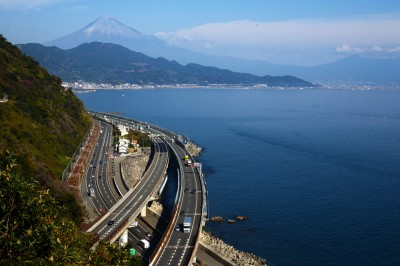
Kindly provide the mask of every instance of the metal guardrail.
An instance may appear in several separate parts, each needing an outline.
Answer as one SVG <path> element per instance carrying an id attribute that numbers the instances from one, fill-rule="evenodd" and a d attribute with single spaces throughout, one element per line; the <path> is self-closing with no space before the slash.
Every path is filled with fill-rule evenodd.
<path id="1" fill-rule="evenodd" d="M 190 262 L 194 260 L 199 242 L 202 229 L 202 223 L 208 219 L 208 198 L 206 186 L 203 173 L 201 173 L 197 167 L 195 167 L 199 177 L 202 188 L 203 193 L 202 198 L 202 208 L 201 219 L 199 219 L 199 232 L 197 235 L 193 251 L 190 258 Z M 163 237 L 157 246 L 153 254 L 150 259 L 150 265 L 154 265 L 158 260 L 161 254 L 161 252 L 165 246 L 173 229 L 173 225 L 174 225 L 178 215 L 177 214 L 180 207 L 182 203 L 181 196 L 182 192 L 180 188 L 179 192 L 180 194 L 178 202 L 175 206 L 173 213 L 172 220 L 169 224 Z M 150 126 L 154 130 L 155 130 L 164 134 L 166 130 L 153 125 L 132 119 L 128 119 L 118 116 L 102 113 L 90 112 L 94 115 L 102 119 L 105 116 L 114 120 L 125 123 L 135 123 L 136 125 L 140 125 L 147 126 L 148 130 Z M 179 146 L 183 147 L 187 154 L 189 154 L 185 147 L 183 143 L 178 143 L 181 141 L 177 141 Z M 168 144 L 174 152 L 177 158 L 179 156 L 169 143 Z M 180 136 L 172 131 L 168 131 L 169 133 L 178 136 Z M 188 138 L 183 135 L 183 139 L 188 140 Z M 193 158 L 190 156 L 193 162 L 194 162 Z M 204 213 L 207 213 L 205 218 Z M 180 174 L 183 176 L 183 173 Z"/>
<path id="2" fill-rule="evenodd" d="M 138 183 L 135 187 L 130 189 L 114 206 L 112 206 L 107 214 L 101 217 L 101 219 L 100 219 L 87 230 L 87 232 L 89 232 L 93 231 L 95 227 L 106 219 L 108 219 L 109 214 L 113 212 L 117 207 L 123 203 L 123 201 L 133 193 L 135 188 L 140 184 Z M 150 175 L 151 170 L 153 171 L 152 167 L 149 167 L 143 175 L 143 177 L 149 175 Z M 153 192 L 157 190 L 157 187 L 160 182 L 159 180 L 158 182 L 150 195 L 152 195 L 155 193 Z M 168 166 L 167 163 L 164 170 L 164 172 L 165 172 Z M 136 211 L 134 215 L 138 215 L 139 211 L 136 214 Z M 143 208 L 139 208 L 140 210 Z M 160 179 L 161 181 L 163 180 L 161 179 Z"/>
<path id="3" fill-rule="evenodd" d="M 110 241 L 112 243 L 116 241 L 122 233 L 120 233 L 124 231 L 128 228 L 130 219 L 127 219 L 117 232 L 116 232 L 111 236 L 108 238 Z M 154 195 L 161 185 L 163 181 L 163 180 L 161 177 L 160 179 L 154 187 L 150 194 L 150 198 Z M 133 215 L 130 217 L 136 216 L 139 214 L 142 209 L 142 208 L 146 206 L 148 201 L 146 200 L 143 205 L 139 208 L 137 209 L 140 211 L 136 211 L 134 215 Z M 163 171 L 165 173 L 168 167 L 168 160 Z M 150 169 L 151 168 L 147 169 L 150 170 Z"/>
<path id="4" fill-rule="evenodd" d="M 177 204 L 176 203 L 172 214 L 172 219 L 169 223 L 165 233 L 155 249 L 155 250 L 149 260 L 150 262 L 149 266 L 151 266 L 157 263 L 161 255 L 161 253 L 166 245 L 172 233 L 175 223 L 178 218 L 178 211 L 180 210 L 182 203 L 182 187 L 180 184 L 180 180 L 183 176 L 183 169 L 184 168 L 180 167 L 180 175 L 178 171 L 178 189 L 177 193 L 178 197 Z M 179 157 L 177 153 L 172 146 L 168 142 L 168 145 L 173 151 L 178 161 L 179 161 Z M 181 163 L 178 164 L 181 166 Z"/>
<path id="5" fill-rule="evenodd" d="M 94 122 L 92 118 L 92 126 L 86 133 L 77 149 L 75 151 L 70 160 L 68 164 L 64 170 L 62 176 L 62 180 L 63 182 L 67 181 L 67 180 L 71 173 L 74 165 L 73 165 L 77 160 L 81 154 L 89 138 L 92 133 Z"/>

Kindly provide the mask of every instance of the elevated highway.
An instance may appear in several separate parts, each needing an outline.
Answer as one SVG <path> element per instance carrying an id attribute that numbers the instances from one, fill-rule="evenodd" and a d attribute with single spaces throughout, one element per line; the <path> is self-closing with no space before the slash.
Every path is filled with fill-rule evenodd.
<path id="1" fill-rule="evenodd" d="M 160 248 L 157 253 L 153 254 L 151 265 L 188 265 L 194 261 L 200 235 L 204 221 L 203 202 L 204 187 L 202 185 L 200 174 L 195 167 L 187 165 L 184 159 L 188 152 L 175 142 L 169 142 L 168 144 L 178 159 L 180 167 L 180 185 L 177 192 L 178 199 L 169 225 L 160 243 Z M 191 217 L 192 221 L 188 233 L 183 230 L 184 217 Z"/>
<path id="2" fill-rule="evenodd" d="M 185 149 L 183 142 L 187 140 L 173 132 L 139 121 L 112 115 L 92 112 L 92 116 L 114 123 L 118 123 L 139 129 L 144 129 L 153 133 L 155 137 L 160 137 L 164 139 L 178 161 L 179 165 L 179 173 L 177 193 L 174 210 L 167 229 L 153 253 L 149 262 L 150 265 L 189 265 L 195 260 L 195 256 L 199 241 L 199 237 L 204 223 L 208 216 L 207 211 L 207 192 L 203 176 L 199 168 L 192 165 L 187 165 L 183 159 L 186 156 L 190 156 Z M 136 189 L 135 197 L 129 197 L 133 193 L 130 191 L 124 196 L 123 201 L 118 202 L 116 206 L 112 207 L 109 212 L 98 224 L 95 228 L 91 228 L 90 231 L 95 232 L 101 235 L 101 239 L 108 239 L 114 242 L 121 233 L 129 224 L 129 217 L 136 217 L 140 211 L 138 207 L 143 205 L 143 194 L 147 192 L 154 185 L 151 177 L 147 181 L 143 180 L 140 185 Z M 192 221 L 189 232 L 183 232 L 183 223 L 184 217 L 191 217 Z M 154 155 L 154 160 L 159 160 L 161 156 Z M 165 143 L 158 139 L 160 145 Z M 151 165 L 159 163 L 154 161 Z M 151 172 L 152 166 L 147 172 Z M 127 204 L 131 211 L 127 210 Z M 136 208 L 136 212 L 132 210 Z M 166 146 L 163 147 L 167 150 Z"/>
<path id="3" fill-rule="evenodd" d="M 152 162 L 138 186 L 128 192 L 125 196 L 109 209 L 109 211 L 93 226 L 87 231 L 99 234 L 101 240 L 107 240 L 111 242 L 116 241 L 119 237 L 128 227 L 134 218 L 138 216 L 139 213 L 146 209 L 148 202 L 151 201 L 153 196 L 157 191 L 162 182 L 168 163 L 168 151 L 164 142 L 157 138 L 154 143 L 155 147 L 155 154 Z"/>

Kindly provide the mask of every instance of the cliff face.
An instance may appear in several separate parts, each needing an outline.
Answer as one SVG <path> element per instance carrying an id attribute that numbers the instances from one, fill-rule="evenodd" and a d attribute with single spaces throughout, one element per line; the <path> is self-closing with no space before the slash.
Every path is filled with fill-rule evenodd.
<path id="1" fill-rule="evenodd" d="M 61 79 L 50 74 L 35 61 L 31 58 L 26 56 L 17 48 L 0 35 L 0 99 L 4 94 L 8 95 L 8 101 L 0 103 L 0 150 L 8 150 L 16 154 L 20 173 L 24 175 L 35 176 L 41 186 L 50 189 L 53 195 L 62 203 L 69 202 L 71 209 L 71 216 L 79 216 L 79 210 L 72 197 L 60 181 L 62 173 L 74 152 L 79 145 L 83 137 L 90 126 L 91 121 L 81 101 L 69 90 L 61 87 Z"/>

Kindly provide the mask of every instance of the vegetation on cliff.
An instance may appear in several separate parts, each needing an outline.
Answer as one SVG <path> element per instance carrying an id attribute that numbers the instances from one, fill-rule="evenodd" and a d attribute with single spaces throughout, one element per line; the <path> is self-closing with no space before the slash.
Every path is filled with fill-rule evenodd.
<path id="1" fill-rule="evenodd" d="M 43 190 L 38 186 L 38 182 L 29 176 L 21 175 L 21 167 L 11 152 L 7 151 L 0 151 L 0 265 L 21 265 L 30 264 L 47 265 L 51 264 L 58 265 L 140 265 L 140 260 L 137 256 L 130 258 L 128 252 L 115 245 L 102 242 L 97 246 L 95 250 L 91 250 L 91 235 L 83 233 L 77 225 L 65 214 L 68 209 L 59 205 L 55 199 L 50 195 L 49 190 Z"/>
<path id="2" fill-rule="evenodd" d="M 31 58 L 23 55 L 20 50 L 0 36 L 0 97 L 7 93 L 9 101 L 0 103 L 0 149 L 9 150 L 15 153 L 23 175 L 28 176 L 33 176 L 39 181 L 39 185 L 45 189 L 50 187 L 50 192 L 57 200 L 68 207 L 68 213 L 78 224 L 82 216 L 80 209 L 68 188 L 60 181 L 63 171 L 75 150 L 78 146 L 90 125 L 91 121 L 81 101 L 69 90 L 62 87 L 60 78 L 51 75 L 35 61 Z"/>
<path id="3" fill-rule="evenodd" d="M 91 124 L 91 120 L 82 103 L 70 90 L 62 87 L 60 78 L 51 75 L 34 60 L 26 56 L 17 48 L 0 35 L 0 99 L 5 93 L 8 97 L 8 101 L 0 101 L 0 265 L 19 265 L 32 264 L 45 265 L 54 263 L 56 265 L 101 265 L 121 265 L 131 263 L 126 252 L 113 245 L 102 243 L 93 252 L 90 248 L 92 236 L 82 232 L 78 226 L 82 219 L 81 209 L 70 190 L 61 180 L 62 172 Z"/>

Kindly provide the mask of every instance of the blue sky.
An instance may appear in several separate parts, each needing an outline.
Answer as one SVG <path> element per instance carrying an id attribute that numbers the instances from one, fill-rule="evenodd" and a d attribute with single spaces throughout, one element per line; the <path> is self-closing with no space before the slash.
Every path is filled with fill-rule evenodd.
<path id="1" fill-rule="evenodd" d="M 205 53 L 226 55 L 249 59 L 258 59 L 276 63 L 302 65 L 312 65 L 330 62 L 352 54 L 367 54 L 371 56 L 396 57 L 400 54 L 400 0 L 348 0 L 344 1 L 318 0 L 148 0 L 113 1 L 93 0 L 0 0 L 0 33 L 13 43 L 44 42 L 66 35 L 80 29 L 100 16 L 110 16 L 145 34 L 155 35 L 173 45 Z"/>

